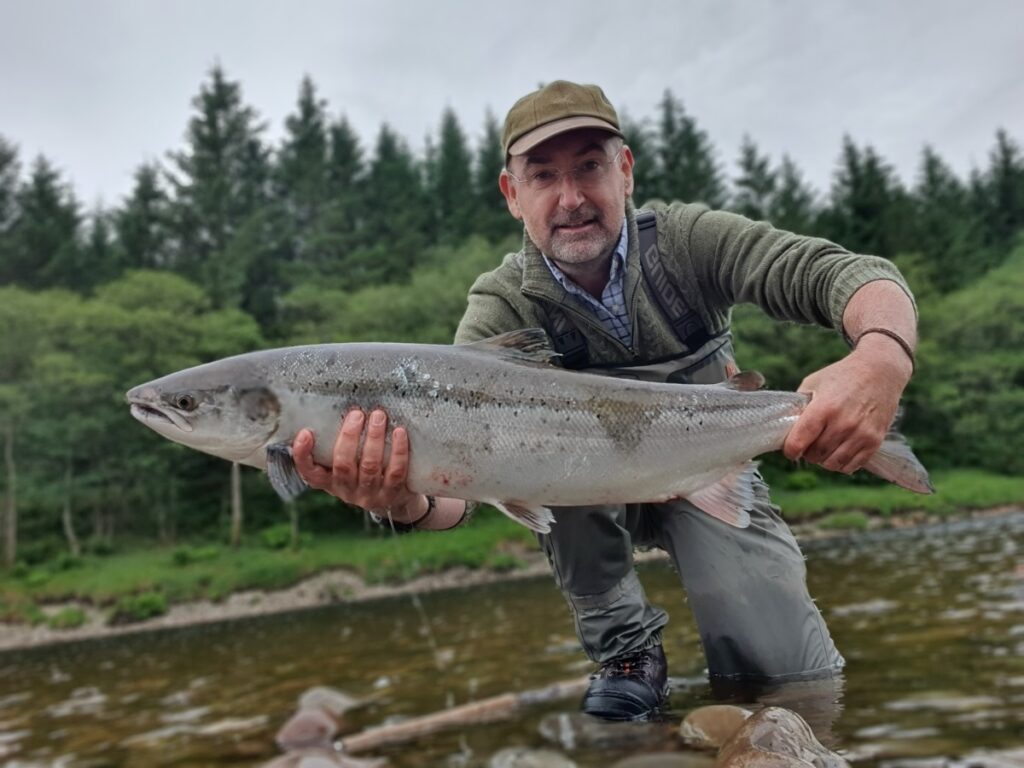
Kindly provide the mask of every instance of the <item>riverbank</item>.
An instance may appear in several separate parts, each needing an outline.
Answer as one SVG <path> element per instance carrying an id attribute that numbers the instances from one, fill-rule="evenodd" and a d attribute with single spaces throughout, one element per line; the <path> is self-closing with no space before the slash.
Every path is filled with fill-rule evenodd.
<path id="1" fill-rule="evenodd" d="M 5 651 L 211 623 L 282 613 L 336 604 L 365 602 L 385 598 L 546 576 L 550 572 L 545 558 L 532 542 L 509 540 L 503 545 L 504 563 L 514 561 L 517 567 L 477 568 L 457 566 L 422 575 L 397 583 L 370 583 L 350 568 L 328 568 L 283 589 L 248 589 L 236 591 L 219 600 L 202 599 L 173 604 L 163 615 L 128 624 L 108 624 L 109 610 L 82 600 L 55 601 L 44 606 L 44 613 L 52 616 L 72 608 L 85 616 L 80 626 L 59 630 L 46 624 L 0 624 L 0 651 Z M 792 529 L 802 544 L 827 538 L 859 535 L 863 530 L 892 529 L 946 523 L 967 518 L 994 517 L 1022 510 L 1020 502 L 982 509 L 964 510 L 939 517 L 924 510 L 911 510 L 895 515 L 870 515 L 861 511 L 846 511 L 844 515 L 862 515 L 864 522 L 855 524 L 854 529 L 823 525 L 828 516 L 792 523 Z M 643 551 L 636 554 L 637 562 L 649 562 L 667 558 L 661 551 Z"/>

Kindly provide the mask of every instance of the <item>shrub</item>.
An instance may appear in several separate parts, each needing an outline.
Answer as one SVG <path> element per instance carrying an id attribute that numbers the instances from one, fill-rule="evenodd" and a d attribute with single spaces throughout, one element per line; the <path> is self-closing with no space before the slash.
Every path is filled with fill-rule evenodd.
<path id="1" fill-rule="evenodd" d="M 49 570 L 42 568 L 37 568 L 31 570 L 24 579 L 26 586 L 33 588 L 41 586 L 48 582 L 51 578 L 51 574 Z"/>
<path id="2" fill-rule="evenodd" d="M 37 541 L 29 541 L 19 542 L 18 551 L 19 558 L 29 565 L 38 565 L 53 559 L 61 552 L 62 544 L 58 539 L 45 538 Z"/>
<path id="3" fill-rule="evenodd" d="M 123 624 L 141 621 L 167 613 L 167 600 L 163 594 L 151 591 L 124 597 L 119 600 L 109 620 L 109 624 Z"/>
<path id="4" fill-rule="evenodd" d="M 488 559 L 485 564 L 489 569 L 499 572 L 507 572 L 517 570 L 523 568 L 525 564 L 524 561 L 512 554 L 508 553 L 499 552 L 491 555 Z"/>
<path id="5" fill-rule="evenodd" d="M 112 542 L 108 540 L 100 538 L 92 538 L 86 544 L 85 549 L 90 553 L 97 556 L 108 556 L 114 554 L 116 549 Z"/>
<path id="6" fill-rule="evenodd" d="M 867 515 L 860 511 L 848 511 L 846 512 L 838 512 L 831 514 L 824 518 L 819 522 L 819 526 L 824 529 L 843 530 L 863 530 L 867 528 L 869 520 Z"/>
<path id="7" fill-rule="evenodd" d="M 215 559 L 220 555 L 220 549 L 215 544 L 201 547 L 180 547 L 175 550 L 172 555 L 172 560 L 175 565 L 182 566 L 188 565 L 194 563 L 207 561 Z"/>
<path id="8" fill-rule="evenodd" d="M 292 545 L 292 529 L 290 524 L 284 523 L 263 529 L 260 534 L 261 540 L 264 546 L 273 550 L 279 550 L 287 548 Z M 308 533 L 300 533 L 298 543 L 298 548 L 309 544 L 312 540 L 312 535 Z"/>
<path id="9" fill-rule="evenodd" d="M 783 482 L 783 487 L 788 490 L 798 491 L 815 489 L 819 486 L 819 476 L 812 471 L 808 470 L 796 470 L 785 475 Z"/>
<path id="10" fill-rule="evenodd" d="M 78 627 L 85 623 L 86 619 L 86 615 L 84 611 L 76 607 L 67 607 L 50 616 L 47 620 L 48 625 L 54 629 L 70 629 Z"/>
<path id="11" fill-rule="evenodd" d="M 290 586 L 299 580 L 302 576 L 302 569 L 301 564 L 290 559 L 282 559 L 278 561 L 257 563 L 244 569 L 245 582 L 249 587 L 259 589 L 278 589 Z"/>
<path id="12" fill-rule="evenodd" d="M 64 553 L 57 557 L 53 564 L 57 571 L 67 571 L 83 566 L 82 558 L 74 556 L 69 553 Z"/>

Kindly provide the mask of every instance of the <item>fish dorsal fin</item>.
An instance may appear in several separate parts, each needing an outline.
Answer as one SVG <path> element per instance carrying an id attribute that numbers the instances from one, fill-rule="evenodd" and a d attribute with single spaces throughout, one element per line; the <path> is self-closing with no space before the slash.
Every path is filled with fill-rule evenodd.
<path id="1" fill-rule="evenodd" d="M 746 392 L 756 391 L 762 388 L 765 384 L 765 380 L 762 374 L 756 371 L 743 371 L 735 374 L 725 381 L 721 382 L 720 386 L 737 391 Z"/>
<path id="2" fill-rule="evenodd" d="M 549 366 L 558 355 L 553 348 L 545 331 L 539 328 L 529 328 L 509 332 L 464 345 L 464 346 L 489 354 L 493 354 L 513 362 Z"/>

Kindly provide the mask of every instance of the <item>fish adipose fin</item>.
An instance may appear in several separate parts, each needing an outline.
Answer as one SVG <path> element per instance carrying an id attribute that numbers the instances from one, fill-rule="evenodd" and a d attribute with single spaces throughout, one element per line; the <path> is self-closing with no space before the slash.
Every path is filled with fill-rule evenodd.
<path id="1" fill-rule="evenodd" d="M 528 507 L 522 504 L 510 501 L 504 502 L 491 501 L 491 504 L 503 513 L 517 522 L 538 533 L 549 533 L 554 522 L 554 517 L 549 508 L 541 506 Z"/>
<path id="2" fill-rule="evenodd" d="M 309 488 L 308 486 L 299 474 L 295 466 L 290 445 L 283 442 L 269 445 L 266 450 L 267 470 L 270 483 L 281 499 L 287 502 L 292 501 Z"/>
<path id="3" fill-rule="evenodd" d="M 896 431 L 890 431 L 880 448 L 864 465 L 864 469 L 903 488 L 922 494 L 934 493 L 927 471 L 911 450 L 904 437 Z"/>
<path id="4" fill-rule="evenodd" d="M 523 364 L 549 366 L 559 355 L 553 348 L 545 331 L 539 328 L 529 328 L 509 332 L 468 344 L 463 346 L 501 357 L 509 361 Z"/>
<path id="5" fill-rule="evenodd" d="M 748 462 L 713 484 L 688 495 L 686 499 L 697 508 L 715 518 L 737 528 L 747 528 L 751 521 L 748 510 L 752 508 L 755 502 L 754 485 L 757 467 L 756 462 Z"/>

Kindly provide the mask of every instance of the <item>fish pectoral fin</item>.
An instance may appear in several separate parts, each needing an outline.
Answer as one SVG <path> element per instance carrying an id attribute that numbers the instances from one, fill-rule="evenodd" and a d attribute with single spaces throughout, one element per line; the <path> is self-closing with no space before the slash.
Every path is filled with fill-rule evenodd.
<path id="1" fill-rule="evenodd" d="M 517 522 L 538 533 L 549 533 L 555 518 L 549 508 L 542 506 L 528 506 L 524 503 L 512 501 L 491 501 L 490 503 L 500 511 Z"/>
<path id="2" fill-rule="evenodd" d="M 475 349 L 488 354 L 495 355 L 511 362 L 530 365 L 550 366 L 554 360 L 560 356 L 553 348 L 546 332 L 539 328 L 528 328 L 509 332 L 464 345 L 465 347 Z"/>
<path id="3" fill-rule="evenodd" d="M 697 508 L 715 518 L 737 528 L 747 528 L 751 521 L 748 510 L 752 508 L 755 502 L 754 486 L 757 464 L 749 461 L 713 484 L 687 495 L 686 499 Z"/>
<path id="4" fill-rule="evenodd" d="M 281 499 L 287 502 L 292 501 L 308 489 L 308 485 L 299 474 L 295 466 L 290 445 L 284 442 L 267 445 L 266 454 L 267 472 L 271 485 Z"/>

